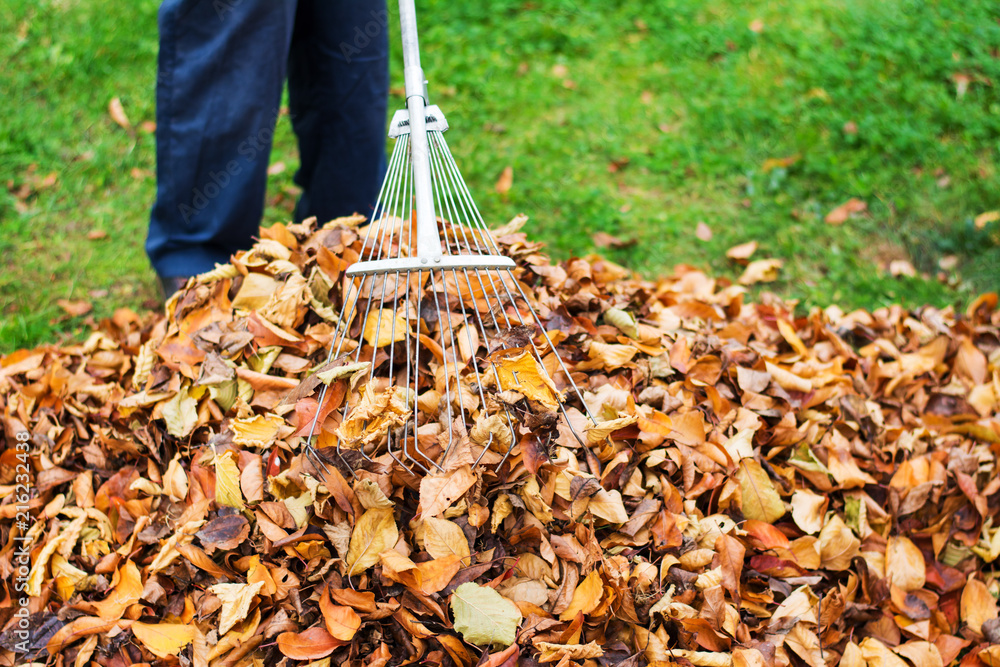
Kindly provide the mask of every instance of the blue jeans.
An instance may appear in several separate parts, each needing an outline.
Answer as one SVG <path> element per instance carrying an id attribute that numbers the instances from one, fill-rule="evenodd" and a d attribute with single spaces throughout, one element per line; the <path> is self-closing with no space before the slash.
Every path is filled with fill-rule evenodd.
<path id="1" fill-rule="evenodd" d="M 299 145 L 300 165 L 294 181 L 304 189 L 295 209 L 296 222 L 315 214 L 322 222 L 341 215 L 371 212 L 385 171 L 386 112 L 388 92 L 388 17 L 385 0 L 164 0 L 159 10 L 160 45 L 156 97 L 157 192 L 145 248 L 154 268 L 161 277 L 190 276 L 226 262 L 234 251 L 248 248 L 258 232 L 265 201 L 268 162 L 286 74 L 289 87 L 289 113 Z"/>

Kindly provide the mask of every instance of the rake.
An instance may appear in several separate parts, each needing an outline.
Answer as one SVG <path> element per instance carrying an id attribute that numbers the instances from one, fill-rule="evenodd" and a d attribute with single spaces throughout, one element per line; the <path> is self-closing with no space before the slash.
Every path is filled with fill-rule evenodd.
<path id="1" fill-rule="evenodd" d="M 596 422 L 523 287 L 514 276 L 515 262 L 502 254 L 477 208 L 442 134 L 449 126 L 439 107 L 427 104 L 426 83 L 421 65 L 413 0 L 399 0 L 406 106 L 393 115 L 388 136 L 396 141 L 369 224 L 357 230 L 363 241 L 360 257 L 344 271 L 341 309 L 322 375 L 324 382 L 307 439 L 306 452 L 326 468 L 318 449 L 326 453 L 332 448 L 350 473 L 384 451 L 411 473 L 440 471 L 463 464 L 502 466 L 519 440 L 568 433 L 580 444 L 579 425 Z M 566 412 L 567 393 L 577 399 L 585 414 Z M 565 389 L 557 388 L 548 371 L 564 376 Z"/>

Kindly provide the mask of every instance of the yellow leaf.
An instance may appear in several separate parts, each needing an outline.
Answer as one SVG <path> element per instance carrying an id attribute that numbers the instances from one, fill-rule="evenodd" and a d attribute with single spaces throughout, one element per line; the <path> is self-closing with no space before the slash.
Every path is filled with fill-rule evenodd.
<path id="1" fill-rule="evenodd" d="M 577 370 L 591 370 L 598 369 L 613 370 L 628 365 L 638 352 L 638 349 L 630 345 L 614 344 L 608 344 L 593 340 L 587 350 L 588 360 L 578 363 L 576 367 Z"/>
<path id="2" fill-rule="evenodd" d="M 887 646 L 877 639 L 873 637 L 867 637 L 860 642 L 860 650 L 863 658 L 870 667 L 908 667 L 907 663 L 893 653 Z"/>
<path id="3" fill-rule="evenodd" d="M 227 632 L 237 623 L 246 618 L 254 597 L 265 584 L 262 580 L 252 584 L 234 583 L 215 584 L 209 587 L 210 591 L 219 598 L 222 603 L 222 609 L 219 624 L 219 634 L 223 635 Z"/>
<path id="4" fill-rule="evenodd" d="M 187 387 L 182 387 L 173 397 L 160 404 L 160 410 L 169 434 L 177 438 L 186 438 L 194 429 L 198 423 L 197 401 L 189 395 Z"/>
<path id="5" fill-rule="evenodd" d="M 181 502 L 187 497 L 188 489 L 188 480 L 187 475 L 180 463 L 180 452 L 178 452 L 169 463 L 166 471 L 162 478 L 164 490 L 170 498 L 176 502 Z"/>
<path id="6" fill-rule="evenodd" d="M 640 338 L 637 323 L 631 313 L 617 308 L 608 308 L 603 315 L 605 321 L 619 329 L 623 333 L 631 338 L 636 339 Z"/>
<path id="7" fill-rule="evenodd" d="M 232 309 L 260 310 L 265 307 L 281 284 L 271 276 L 261 273 L 251 272 L 244 277 L 240 290 L 232 303 Z"/>
<path id="8" fill-rule="evenodd" d="M 405 340 L 411 333 L 409 326 L 403 316 L 390 309 L 380 309 L 382 310 L 369 312 L 365 322 L 363 337 L 368 344 L 377 348 L 384 347 L 393 343 Z"/>
<path id="9" fill-rule="evenodd" d="M 562 394 L 557 388 L 545 369 L 526 348 L 513 348 L 495 351 L 489 358 L 499 380 L 499 386 L 502 391 L 515 391 L 522 394 L 529 400 L 535 401 L 552 410 L 557 409 L 562 398 Z"/>
<path id="10" fill-rule="evenodd" d="M 465 558 L 470 557 L 470 549 L 465 534 L 459 526 L 453 522 L 443 518 L 429 517 L 424 520 L 424 530 L 423 537 L 425 550 L 435 559 L 455 555 Z M 471 564 L 466 559 L 465 564 Z"/>
<path id="11" fill-rule="evenodd" d="M 605 440 L 612 432 L 619 430 L 637 422 L 639 417 L 633 416 L 628 416 L 606 421 L 603 421 L 595 425 L 587 426 L 586 431 L 588 444 L 593 445 L 598 444 Z"/>
<path id="12" fill-rule="evenodd" d="M 397 543 L 399 535 L 392 508 L 374 508 L 366 511 L 357 522 L 352 533 L 346 561 L 348 568 L 348 576 L 353 576 L 368 569 L 379 561 L 379 554 L 383 551 L 390 549 Z"/>
<path id="13" fill-rule="evenodd" d="M 926 580 L 926 566 L 922 553 L 911 540 L 904 536 L 890 536 L 887 544 L 885 565 L 886 575 L 891 583 L 903 590 L 908 592 L 923 588 Z"/>
<path id="14" fill-rule="evenodd" d="M 514 643 L 516 632 L 522 618 L 520 611 L 516 605 L 502 596 L 494 589 L 474 583 L 464 583 L 457 588 L 452 597 L 451 606 L 454 618 L 454 627 L 467 642 L 480 646 L 490 646 L 495 645 L 506 647 Z"/>
<path id="15" fill-rule="evenodd" d="M 820 533 L 820 553 L 822 568 L 839 571 L 847 570 L 850 566 L 852 560 L 859 552 L 860 540 L 856 538 L 849 528 L 838 515 L 834 515 L 827 522 Z"/>
<path id="16" fill-rule="evenodd" d="M 970 575 L 961 597 L 960 606 L 960 613 L 962 621 L 976 634 L 982 635 L 982 625 L 985 621 L 997 618 L 998 612 L 997 601 L 989 592 L 986 584 Z"/>
<path id="17" fill-rule="evenodd" d="M 629 520 L 629 516 L 624 506 L 621 494 L 618 490 L 613 490 L 609 491 L 602 488 L 590 498 L 587 507 L 593 515 L 611 523 L 620 524 L 627 522 Z"/>
<path id="18" fill-rule="evenodd" d="M 280 427 L 284 425 L 284 418 L 274 414 L 256 415 L 252 417 L 232 420 L 231 425 L 234 444 L 264 448 L 268 447 L 275 441 Z"/>
<path id="19" fill-rule="evenodd" d="M 240 487 L 240 473 L 232 454 L 228 451 L 216 456 L 215 461 L 216 483 L 216 501 L 219 505 L 243 509 L 244 504 Z"/>
<path id="20" fill-rule="evenodd" d="M 597 608 L 601 602 L 604 592 L 603 580 L 596 570 L 590 573 L 576 588 L 569 607 L 560 614 L 560 621 L 572 621 L 580 611 L 585 615 Z"/>
<path id="21" fill-rule="evenodd" d="M 741 490 L 743 515 L 748 519 L 762 521 L 766 523 L 773 523 L 783 516 L 786 511 L 780 496 L 769 477 L 756 460 L 751 458 L 745 458 L 741 460 L 735 476 Z"/>
<path id="22" fill-rule="evenodd" d="M 136 638 L 152 653 L 160 658 L 175 657 L 185 646 L 193 641 L 195 636 L 194 628 L 187 624 L 167 623 L 151 624 L 136 622 L 132 624 L 131 629 Z"/>
<path id="23" fill-rule="evenodd" d="M 798 527 L 806 533 L 812 535 L 822 530 L 824 512 L 828 498 L 805 490 L 798 490 L 793 493 L 791 501 L 793 519 Z"/>
<path id="24" fill-rule="evenodd" d="M 747 286 L 762 282 L 772 282 L 777 280 L 779 271 L 783 265 L 782 259 L 764 259 L 752 262 L 748 265 L 738 280 L 739 284 Z"/>
<path id="25" fill-rule="evenodd" d="M 394 503 L 388 499 L 383 491 L 376 483 L 369 479 L 363 479 L 357 481 L 354 485 L 353 490 L 357 499 L 366 510 L 373 509 L 385 509 L 394 507 Z"/>
<path id="26" fill-rule="evenodd" d="M 977 215 L 974 219 L 974 224 L 977 229 L 983 229 L 988 223 L 993 222 L 1000 221 L 1000 211 L 996 210 L 991 210 Z"/>

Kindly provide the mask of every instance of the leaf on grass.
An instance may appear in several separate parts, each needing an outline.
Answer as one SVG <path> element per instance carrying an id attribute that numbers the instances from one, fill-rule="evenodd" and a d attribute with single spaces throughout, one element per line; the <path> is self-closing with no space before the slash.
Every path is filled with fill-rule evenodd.
<path id="1" fill-rule="evenodd" d="M 399 537 L 392 508 L 374 508 L 366 511 L 357 522 L 352 533 L 346 561 L 348 568 L 348 576 L 353 576 L 366 570 L 379 561 L 379 554 L 395 545 Z"/>
<path id="2" fill-rule="evenodd" d="M 56 304 L 71 317 L 80 317 L 90 312 L 93 307 L 91 302 L 84 300 L 79 300 L 73 301 L 65 299 L 57 299 Z"/>
<path id="3" fill-rule="evenodd" d="M 996 210 L 991 210 L 975 216 L 974 221 L 974 225 L 976 229 L 983 229 L 988 223 L 1000 221 L 1000 211 Z"/>
<path id="4" fill-rule="evenodd" d="M 503 170 L 495 185 L 495 189 L 497 193 L 503 196 L 509 192 L 512 186 L 513 180 L 513 171 L 512 166 L 506 166 Z"/>
<path id="5" fill-rule="evenodd" d="M 110 100 L 108 107 L 109 114 L 113 121 L 125 130 L 131 130 L 131 124 L 126 114 L 121 101 L 119 97 L 116 96 Z"/>
<path id="6" fill-rule="evenodd" d="M 828 224 L 837 225 L 843 224 L 853 215 L 865 212 L 868 208 L 865 202 L 856 198 L 852 198 L 830 211 L 823 220 Z"/>
<path id="7" fill-rule="evenodd" d="M 767 474 L 756 460 L 752 458 L 745 458 L 740 461 L 735 477 L 740 486 L 743 514 L 748 519 L 762 521 L 766 523 L 773 523 L 783 516 L 786 511 L 784 504 L 773 483 Z"/>
<path id="8" fill-rule="evenodd" d="M 136 622 L 131 625 L 131 629 L 136 638 L 152 653 L 160 658 L 176 657 L 183 648 L 194 640 L 195 630 L 190 624 L 168 623 L 151 624 Z"/>
<path id="9" fill-rule="evenodd" d="M 522 619 L 520 611 L 516 605 L 502 596 L 492 588 L 469 582 L 459 586 L 452 595 L 451 606 L 454 619 L 454 627 L 466 641 L 477 646 L 493 646 L 508 647 L 514 643 L 517 629 Z"/>
<path id="10" fill-rule="evenodd" d="M 746 268 L 738 280 L 739 284 L 747 286 L 763 282 L 772 282 L 777 280 L 779 271 L 783 265 L 783 260 L 779 259 L 762 259 L 750 263 Z"/>
<path id="11" fill-rule="evenodd" d="M 726 257 L 742 264 L 746 264 L 748 259 L 757 249 L 758 245 L 756 241 L 750 241 L 745 243 L 734 246 L 730 248 L 726 251 Z"/>

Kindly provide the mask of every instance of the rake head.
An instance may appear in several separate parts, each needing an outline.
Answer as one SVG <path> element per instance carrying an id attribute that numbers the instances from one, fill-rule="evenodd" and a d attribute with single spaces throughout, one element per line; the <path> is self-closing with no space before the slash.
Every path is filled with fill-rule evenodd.
<path id="1" fill-rule="evenodd" d="M 396 112 L 389 135 L 397 139 L 370 224 L 357 230 L 363 241 L 363 250 L 341 277 L 340 312 L 326 364 L 317 373 L 324 383 L 309 433 L 307 452 L 324 467 L 329 460 L 350 473 L 385 453 L 412 473 L 449 470 L 460 465 L 501 467 L 519 441 L 544 448 L 551 439 L 569 437 L 582 444 L 579 432 L 593 418 L 526 290 L 515 278 L 513 261 L 503 255 L 480 215 L 442 135 L 447 125 L 437 106 L 423 107 L 427 153 L 411 141 L 408 112 Z M 433 229 L 429 229 L 419 210 L 429 188 L 433 198 Z M 426 160 L 430 186 L 422 194 L 419 161 Z M 565 406 L 568 400 L 579 405 L 583 412 Z"/>

